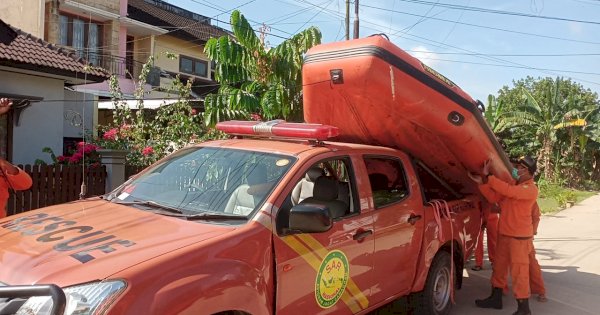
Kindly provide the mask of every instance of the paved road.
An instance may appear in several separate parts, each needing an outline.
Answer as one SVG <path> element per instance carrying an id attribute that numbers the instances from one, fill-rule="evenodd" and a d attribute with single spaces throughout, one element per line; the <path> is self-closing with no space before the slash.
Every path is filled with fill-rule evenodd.
<path id="1" fill-rule="evenodd" d="M 595 315 L 600 314 L 600 195 L 596 195 L 571 208 L 556 214 L 542 217 L 535 243 L 538 259 L 542 269 L 549 301 L 544 304 L 531 299 L 530 306 L 533 314 L 540 315 Z M 456 303 L 451 314 L 462 315 L 497 315 L 512 314 L 516 309 L 516 303 L 511 293 L 504 297 L 504 310 L 489 310 L 476 308 L 473 301 L 477 298 L 486 297 L 490 292 L 490 286 L 489 279 L 491 272 L 489 265 L 479 272 L 471 271 L 472 261 L 465 271 L 465 278 L 462 289 L 455 296 Z M 393 309 L 379 314 L 408 314 L 405 303 L 401 300 L 395 303 Z"/>

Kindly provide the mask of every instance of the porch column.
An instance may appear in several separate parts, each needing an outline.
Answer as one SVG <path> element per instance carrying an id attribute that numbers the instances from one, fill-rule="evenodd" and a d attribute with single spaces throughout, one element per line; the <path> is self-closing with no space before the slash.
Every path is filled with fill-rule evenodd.
<path id="1" fill-rule="evenodd" d="M 113 190 L 123 183 L 125 182 L 125 164 L 127 151 L 119 150 L 103 149 L 99 149 L 98 152 L 101 157 L 101 163 L 106 166 L 107 173 L 106 184 L 106 191 L 107 193 Z"/>

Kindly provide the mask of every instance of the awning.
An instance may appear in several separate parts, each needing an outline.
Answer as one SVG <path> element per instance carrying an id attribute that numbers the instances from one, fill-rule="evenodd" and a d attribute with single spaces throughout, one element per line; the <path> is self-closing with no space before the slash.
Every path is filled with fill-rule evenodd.
<path id="1" fill-rule="evenodd" d="M 177 99 L 151 99 L 149 100 L 144 100 L 143 103 L 145 109 L 156 109 L 162 106 L 172 104 L 177 102 Z M 114 103 L 111 101 L 98 101 L 98 109 L 115 109 Z M 119 103 L 126 103 L 130 109 L 138 109 L 138 100 L 124 100 Z"/>
<path id="2" fill-rule="evenodd" d="M 93 83 L 71 86 L 75 91 L 106 97 L 111 97 L 108 81 L 97 83 Z M 121 77 L 118 77 L 119 86 L 124 97 L 132 98 L 136 90 L 136 85 L 133 80 Z M 151 85 L 145 83 L 144 87 L 144 91 L 147 92 L 151 91 L 152 89 Z"/>

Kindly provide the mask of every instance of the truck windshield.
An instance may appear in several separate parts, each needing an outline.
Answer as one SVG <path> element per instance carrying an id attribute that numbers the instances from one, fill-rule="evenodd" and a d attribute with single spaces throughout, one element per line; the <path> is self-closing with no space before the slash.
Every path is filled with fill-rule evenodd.
<path id="1" fill-rule="evenodd" d="M 207 217 L 213 218 L 222 213 L 223 218 L 248 217 L 259 207 L 295 161 L 295 157 L 267 153 L 220 148 L 194 147 L 178 151 L 167 159 L 154 165 L 138 177 L 131 180 L 110 195 L 113 202 L 141 206 L 155 204 L 170 208 L 172 212 L 180 211 L 182 215 L 198 218 Z M 200 214 L 213 214 L 209 216 Z"/>

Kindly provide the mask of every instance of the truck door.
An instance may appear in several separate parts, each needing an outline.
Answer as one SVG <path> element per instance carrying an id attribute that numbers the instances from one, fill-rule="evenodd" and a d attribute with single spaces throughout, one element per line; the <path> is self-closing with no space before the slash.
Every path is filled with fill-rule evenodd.
<path id="1" fill-rule="evenodd" d="M 376 303 L 384 300 L 395 294 L 404 294 L 409 293 L 416 271 L 416 262 L 419 255 L 422 242 L 423 218 L 423 206 L 417 181 L 407 158 L 377 155 L 364 156 L 365 165 L 367 170 L 372 194 L 371 205 L 373 209 L 375 250 L 374 255 L 374 280 L 377 290 L 372 289 L 372 303 Z"/>
<path id="2" fill-rule="evenodd" d="M 274 238 L 276 265 L 276 314 L 350 314 L 359 312 L 367 308 L 370 304 L 369 298 L 370 290 L 373 284 L 372 273 L 373 266 L 372 255 L 374 247 L 372 218 L 370 214 L 361 212 L 354 171 L 349 157 L 336 157 L 308 164 L 301 172 L 302 179 L 298 180 L 292 192 L 283 203 L 277 214 L 276 223 L 277 234 Z M 330 207 L 334 216 L 333 226 L 329 231 L 320 233 L 286 233 L 286 215 L 294 204 L 313 203 L 319 204 L 321 199 L 332 199 L 333 195 L 326 198 L 324 191 L 336 189 L 335 198 L 347 205 L 343 214 L 335 204 Z M 331 188 L 333 182 L 337 188 Z"/>

